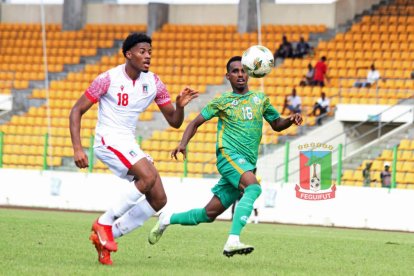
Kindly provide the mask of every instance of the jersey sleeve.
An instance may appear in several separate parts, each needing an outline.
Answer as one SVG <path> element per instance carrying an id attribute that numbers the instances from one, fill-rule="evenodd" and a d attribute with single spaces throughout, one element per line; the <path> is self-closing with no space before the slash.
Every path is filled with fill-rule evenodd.
<path id="1" fill-rule="evenodd" d="M 214 117 L 217 117 L 220 111 L 219 106 L 219 98 L 216 98 L 211 101 L 202 109 L 201 114 L 204 118 L 204 119 L 209 120 Z"/>
<path id="2" fill-rule="evenodd" d="M 171 103 L 171 99 L 169 94 L 165 85 L 155 73 L 154 75 L 157 92 L 156 93 L 155 101 L 158 106 L 163 106 L 168 104 Z"/>
<path id="3" fill-rule="evenodd" d="M 111 82 L 109 72 L 105 72 L 105 73 L 100 74 L 91 84 L 85 92 L 85 96 L 92 102 L 94 103 L 98 102 L 101 97 L 106 94 L 109 88 Z"/>
<path id="4" fill-rule="evenodd" d="M 279 112 L 275 109 L 275 108 L 270 102 L 268 97 L 265 97 L 263 106 L 264 108 L 263 116 L 268 123 L 269 121 L 269 123 L 279 118 L 280 116 Z"/>

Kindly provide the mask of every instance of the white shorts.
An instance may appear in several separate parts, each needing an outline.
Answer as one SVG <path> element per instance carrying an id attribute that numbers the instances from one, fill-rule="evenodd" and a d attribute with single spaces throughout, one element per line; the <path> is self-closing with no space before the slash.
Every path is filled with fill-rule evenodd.
<path id="1" fill-rule="evenodd" d="M 102 136 L 97 134 L 95 138 L 94 150 L 95 154 L 103 163 L 107 165 L 112 172 L 119 177 L 125 179 L 129 181 L 134 181 L 134 175 L 128 175 L 128 172 L 131 167 L 141 159 L 145 157 L 152 162 L 153 162 L 151 157 L 143 152 L 135 140 L 129 136 L 117 135 L 111 135 L 113 134 Z"/>

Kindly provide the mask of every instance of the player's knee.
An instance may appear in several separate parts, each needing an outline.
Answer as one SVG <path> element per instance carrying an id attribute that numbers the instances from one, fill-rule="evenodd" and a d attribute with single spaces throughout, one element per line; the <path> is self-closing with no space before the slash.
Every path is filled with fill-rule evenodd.
<path id="1" fill-rule="evenodd" d="M 146 175 L 140 178 L 140 179 L 138 182 L 139 188 L 142 193 L 147 193 L 151 190 L 155 183 L 157 178 L 157 175 L 152 173 L 150 173 Z"/>
<path id="2" fill-rule="evenodd" d="M 216 218 L 221 214 L 219 213 L 215 210 L 211 210 L 207 211 L 206 209 L 206 215 L 204 217 L 204 221 L 202 222 L 208 222 L 206 223 L 214 222 Z"/>
<path id="3" fill-rule="evenodd" d="M 253 197 L 258 198 L 260 195 L 262 191 L 262 189 L 260 185 L 258 184 L 251 184 L 246 187 L 244 192 L 247 193 L 251 194 Z"/>

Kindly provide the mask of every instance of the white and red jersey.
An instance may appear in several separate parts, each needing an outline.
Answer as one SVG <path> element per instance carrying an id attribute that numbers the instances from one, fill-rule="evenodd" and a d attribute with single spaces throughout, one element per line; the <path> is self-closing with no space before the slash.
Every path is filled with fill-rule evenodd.
<path id="1" fill-rule="evenodd" d="M 109 70 L 103 73 L 96 78 L 85 92 L 86 97 L 94 103 L 99 102 L 98 117 L 97 125 L 95 131 L 97 135 L 102 137 L 108 134 L 126 135 L 134 137 L 137 125 L 139 114 L 147 109 L 154 99 L 158 106 L 162 106 L 171 103 L 170 96 L 164 84 L 157 75 L 151 72 L 146 73 L 142 72 L 137 80 L 133 80 L 126 74 L 125 67 L 125 63 Z"/>

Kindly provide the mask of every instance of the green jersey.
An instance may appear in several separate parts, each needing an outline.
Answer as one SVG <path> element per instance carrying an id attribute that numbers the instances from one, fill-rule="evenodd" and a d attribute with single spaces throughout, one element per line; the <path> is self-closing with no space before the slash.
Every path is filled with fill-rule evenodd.
<path id="1" fill-rule="evenodd" d="M 244 156 L 251 164 L 255 165 L 258 157 L 258 150 L 262 135 L 263 118 L 270 123 L 280 117 L 278 111 L 271 105 L 268 97 L 263 92 L 249 91 L 243 95 L 231 92 L 227 92 L 219 97 L 214 99 L 202 109 L 201 114 L 207 121 L 214 117 L 218 117 L 217 136 L 217 142 L 216 146 L 217 154 L 220 153 L 228 155 L 233 154 L 238 154 Z"/>

